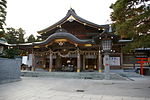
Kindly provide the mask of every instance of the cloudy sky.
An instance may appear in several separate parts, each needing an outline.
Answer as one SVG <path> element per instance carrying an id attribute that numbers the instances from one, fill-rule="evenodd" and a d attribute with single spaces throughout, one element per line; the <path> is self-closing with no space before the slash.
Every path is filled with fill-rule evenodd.
<path id="1" fill-rule="evenodd" d="M 7 7 L 7 17 L 6 22 L 7 26 L 6 27 L 20 28 L 20 27 L 24 29 L 26 31 L 26 35 L 28 35 L 32 34 L 37 35 L 37 31 L 41 30 L 55 23 L 64 17 L 69 9 L 70 9 L 70 7 L 74 9 L 79 16 L 85 19 L 100 25 L 110 23 L 110 14 L 112 10 L 109 7 L 110 5 L 116 1 L 117 0 L 7 0 L 8 4 L 7 2 L 8 9 Z"/>

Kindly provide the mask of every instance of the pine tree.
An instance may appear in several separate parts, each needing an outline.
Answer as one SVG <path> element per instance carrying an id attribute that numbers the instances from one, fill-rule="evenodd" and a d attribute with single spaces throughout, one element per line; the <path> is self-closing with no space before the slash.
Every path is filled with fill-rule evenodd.
<path id="1" fill-rule="evenodd" d="M 6 31 L 5 35 L 4 36 L 4 37 L 7 41 L 9 44 L 15 44 L 24 43 L 25 41 L 24 37 L 25 33 L 25 31 L 21 28 L 17 29 L 13 28 L 7 28 Z"/>
<path id="2" fill-rule="evenodd" d="M 3 25 L 4 26 L 5 25 L 6 15 L 6 8 L 7 8 L 6 4 L 7 4 L 6 0 L 0 0 L 0 38 L 3 37 L 4 33 L 5 33 Z"/>
<path id="3" fill-rule="evenodd" d="M 121 36 L 121 38 L 129 38 L 135 40 L 126 47 L 125 48 L 129 50 L 139 47 L 150 47 L 149 40 L 150 42 L 150 38 L 148 38 L 150 34 L 150 1 L 148 0 L 117 0 L 114 5 L 113 3 L 110 8 L 114 9 L 113 10 L 113 12 L 111 14 L 111 18 L 113 22 L 113 26 L 115 33 Z M 146 38 L 147 41 L 141 41 Z"/>
<path id="4" fill-rule="evenodd" d="M 30 42 L 35 42 L 36 40 L 33 34 L 32 34 L 28 37 L 27 42 L 32 43 Z"/>

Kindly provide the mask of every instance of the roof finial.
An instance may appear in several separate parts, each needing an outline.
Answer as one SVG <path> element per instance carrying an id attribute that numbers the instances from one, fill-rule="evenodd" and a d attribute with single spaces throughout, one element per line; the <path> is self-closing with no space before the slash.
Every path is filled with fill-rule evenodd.
<path id="1" fill-rule="evenodd" d="M 70 5 L 70 9 L 72 9 L 71 3 Z"/>
<path id="2" fill-rule="evenodd" d="M 71 6 L 72 2 L 71 4 L 72 0 L 69 0 L 70 9 L 72 9 L 72 4 Z"/>

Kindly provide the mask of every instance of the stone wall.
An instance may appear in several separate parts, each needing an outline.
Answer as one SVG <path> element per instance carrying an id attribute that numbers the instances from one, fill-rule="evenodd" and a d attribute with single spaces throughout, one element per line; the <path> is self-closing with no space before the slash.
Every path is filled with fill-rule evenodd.
<path id="1" fill-rule="evenodd" d="M 21 59 L 19 58 L 14 59 L 0 58 L 0 83 L 4 83 L 16 81 L 20 80 L 21 71 L 20 73 L 20 71 Z"/>

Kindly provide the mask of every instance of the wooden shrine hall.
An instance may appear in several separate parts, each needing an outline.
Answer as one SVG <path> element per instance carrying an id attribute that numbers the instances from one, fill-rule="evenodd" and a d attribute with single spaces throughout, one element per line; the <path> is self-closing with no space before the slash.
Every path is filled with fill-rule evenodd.
<path id="1" fill-rule="evenodd" d="M 71 7 L 66 15 L 66 16 L 56 23 L 49 27 L 37 32 L 40 34 L 40 38 L 44 41 L 39 42 L 27 43 L 18 45 L 20 49 L 22 49 L 28 51 L 28 56 L 31 61 L 32 70 L 39 69 L 43 69 L 51 72 L 52 71 L 76 72 L 85 71 L 97 71 L 101 72 L 103 68 L 103 53 L 101 50 L 101 46 L 99 42 L 99 36 L 103 34 L 107 36 L 108 31 L 110 27 L 108 26 L 110 25 L 98 25 L 84 19 L 78 16 L 72 8 Z M 113 69 L 120 68 L 120 61 L 121 54 L 119 53 L 120 49 L 121 48 L 117 45 L 113 44 L 112 51 L 116 51 L 110 54 L 111 57 L 120 58 L 116 61 L 118 61 L 118 63 L 111 66 Z M 110 38 L 115 38 L 113 37 L 117 36 L 111 33 L 112 35 L 109 34 Z"/>

